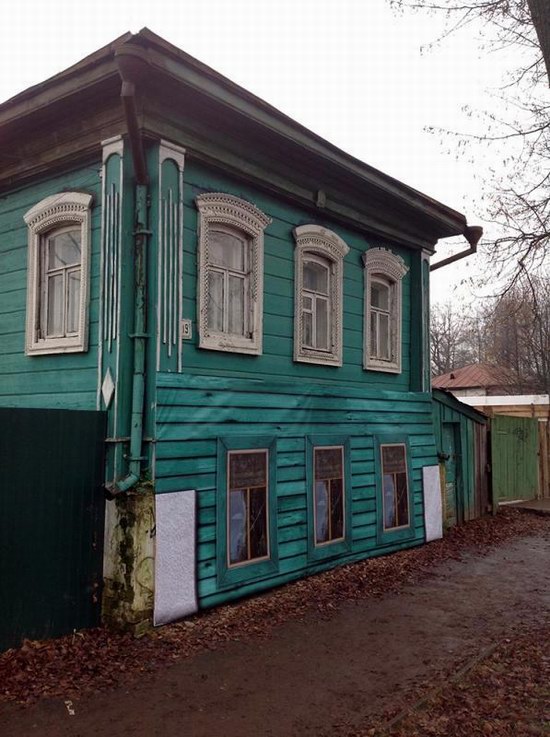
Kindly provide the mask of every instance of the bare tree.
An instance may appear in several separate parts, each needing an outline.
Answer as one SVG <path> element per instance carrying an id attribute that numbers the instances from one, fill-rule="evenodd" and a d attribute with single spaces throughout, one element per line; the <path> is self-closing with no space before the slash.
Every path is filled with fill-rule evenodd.
<path id="1" fill-rule="evenodd" d="M 546 0 L 388 0 L 396 8 L 446 14 L 448 22 L 445 36 L 481 20 L 488 46 L 506 51 L 513 47 L 521 51 L 519 66 L 508 71 L 509 79 L 498 97 L 493 95 L 494 107 L 483 111 L 476 111 L 480 120 L 479 132 L 470 133 L 435 131 L 444 134 L 455 135 L 458 139 L 457 145 L 483 146 L 492 145 L 502 157 L 500 169 L 487 177 L 491 193 L 489 209 L 485 219 L 493 221 L 498 228 L 497 236 L 482 245 L 490 258 L 492 278 L 506 276 L 509 287 L 526 271 L 537 274 L 547 254 L 550 224 L 550 2 Z"/>
<path id="2" fill-rule="evenodd" d="M 442 307 L 435 306 L 432 316 L 431 341 L 432 372 L 434 376 L 439 375 L 472 363 L 486 363 L 510 371 L 502 381 L 513 384 L 513 391 L 519 393 L 543 392 L 550 393 L 550 285 L 547 280 L 532 276 L 525 272 L 511 288 L 497 300 L 479 301 L 469 313 L 447 304 Z"/>
<path id="3" fill-rule="evenodd" d="M 455 368 L 469 364 L 480 360 L 476 352 L 475 341 L 472 340 L 472 330 L 473 322 L 471 317 L 455 307 L 450 302 L 442 306 L 435 306 L 431 313 L 431 361 L 432 375 L 436 376 L 450 371 Z"/>

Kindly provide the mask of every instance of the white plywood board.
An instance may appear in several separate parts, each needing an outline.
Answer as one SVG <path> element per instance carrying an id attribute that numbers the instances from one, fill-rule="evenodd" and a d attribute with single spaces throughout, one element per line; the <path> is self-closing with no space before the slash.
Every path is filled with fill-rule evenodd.
<path id="1" fill-rule="evenodd" d="M 443 534 L 442 503 L 440 484 L 439 467 L 436 465 L 423 467 L 422 472 L 424 501 L 425 523 L 426 542 L 441 538 Z"/>
<path id="2" fill-rule="evenodd" d="M 194 613 L 198 610 L 196 576 L 196 490 L 186 490 L 164 494 L 157 494 L 155 499 L 156 513 L 155 593 L 154 614 L 154 625 L 166 624 Z"/>

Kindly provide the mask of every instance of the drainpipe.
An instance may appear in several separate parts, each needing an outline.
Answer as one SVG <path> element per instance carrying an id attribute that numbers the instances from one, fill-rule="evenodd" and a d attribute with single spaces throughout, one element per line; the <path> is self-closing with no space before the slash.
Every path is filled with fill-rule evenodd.
<path id="1" fill-rule="evenodd" d="M 456 254 L 442 260 L 434 264 L 430 265 L 430 272 L 448 265 L 468 256 L 476 253 L 478 244 L 484 230 L 479 226 L 467 226 L 464 232 L 464 236 L 470 245 L 469 248 Z"/>
<path id="2" fill-rule="evenodd" d="M 108 490 L 113 496 L 125 492 L 134 487 L 141 477 L 141 463 L 145 458 L 142 454 L 145 387 L 145 364 L 147 335 L 146 330 L 146 298 L 147 276 L 146 263 L 147 239 L 150 234 L 148 227 L 148 178 L 142 137 L 139 127 L 135 94 L 136 90 L 135 79 L 140 70 L 131 49 L 126 50 L 123 48 L 116 52 L 115 58 L 122 78 L 121 96 L 125 115 L 135 175 L 135 219 L 134 244 L 134 331 L 131 335 L 134 345 L 132 389 L 130 451 L 127 457 L 129 464 L 129 473 L 122 479 L 113 483 Z"/>

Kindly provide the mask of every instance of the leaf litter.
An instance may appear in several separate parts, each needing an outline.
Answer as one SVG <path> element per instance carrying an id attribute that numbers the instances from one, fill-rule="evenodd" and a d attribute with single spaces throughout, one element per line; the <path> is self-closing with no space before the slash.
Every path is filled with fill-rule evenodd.
<path id="1" fill-rule="evenodd" d="M 76 632 L 68 636 L 46 641 L 25 640 L 21 646 L 0 654 L 0 701 L 29 705 L 41 698 L 77 699 L 86 693 L 104 691 L 142 677 L 144 673 L 153 673 L 166 665 L 208 650 L 220 649 L 230 641 L 267 637 L 281 623 L 304 618 L 310 612 L 329 618 L 339 604 L 394 592 L 428 577 L 437 564 L 450 560 L 460 560 L 468 553 L 481 555 L 515 537 L 548 533 L 550 529 L 550 518 L 528 514 L 509 508 L 500 511 L 496 517 L 485 517 L 451 529 L 443 539 L 419 547 L 338 567 L 294 582 L 260 596 L 205 611 L 191 618 L 148 632 L 139 639 L 128 633 L 119 633 L 102 627 Z M 436 736 L 447 732 L 391 732 L 397 736 L 423 734 Z M 479 732 L 500 737 L 508 732 Z M 459 736 L 463 732 L 448 732 Z"/>

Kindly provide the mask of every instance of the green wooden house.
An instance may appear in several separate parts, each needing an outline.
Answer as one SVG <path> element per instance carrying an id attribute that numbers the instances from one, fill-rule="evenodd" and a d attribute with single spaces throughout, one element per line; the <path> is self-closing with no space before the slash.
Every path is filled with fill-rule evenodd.
<path id="1" fill-rule="evenodd" d="M 421 544 L 436 535 L 430 517 L 431 498 L 438 494 L 438 462 L 432 417 L 428 352 L 429 262 L 439 238 L 473 234 L 462 215 L 350 156 L 146 29 L 135 35 L 126 34 L 69 69 L 0 105 L 0 134 L 6 152 L 0 173 L 0 403 L 3 407 L 101 411 L 107 413 L 105 492 L 107 496 L 104 555 L 104 615 L 117 621 L 160 623 L 340 564 Z"/>

